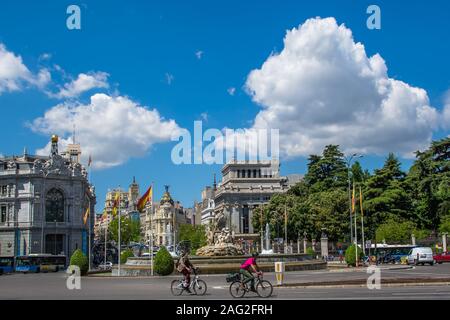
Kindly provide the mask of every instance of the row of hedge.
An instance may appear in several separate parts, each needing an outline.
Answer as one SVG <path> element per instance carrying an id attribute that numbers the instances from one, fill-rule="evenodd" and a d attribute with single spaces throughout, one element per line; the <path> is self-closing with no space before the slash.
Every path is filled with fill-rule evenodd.
<path id="1" fill-rule="evenodd" d="M 154 270 L 157 274 L 162 275 L 167 275 L 171 274 L 174 270 L 174 263 L 173 258 L 165 247 L 161 247 L 157 253 L 154 260 Z M 89 267 L 88 257 L 80 250 L 78 248 L 71 257 L 70 261 L 70 265 L 78 266 L 80 270 L 82 276 L 86 275 L 88 271 Z M 122 264 L 126 263 L 127 259 L 134 256 L 133 252 L 130 250 L 126 250 L 121 253 L 120 260 Z"/>

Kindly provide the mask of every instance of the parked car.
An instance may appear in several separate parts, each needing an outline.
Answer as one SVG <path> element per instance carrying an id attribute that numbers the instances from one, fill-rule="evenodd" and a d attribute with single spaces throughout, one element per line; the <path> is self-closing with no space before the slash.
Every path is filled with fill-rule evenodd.
<path id="1" fill-rule="evenodd" d="M 108 271 L 112 269 L 113 264 L 110 262 L 105 262 L 107 263 L 103 263 L 98 266 L 98 269 Z"/>
<path id="2" fill-rule="evenodd" d="M 434 265 L 434 261 L 432 249 L 429 247 L 419 247 L 411 249 L 411 250 L 408 256 L 408 264 L 413 264 L 417 265 L 419 264 L 423 265 L 426 263 L 432 265 Z"/>
<path id="3" fill-rule="evenodd" d="M 450 253 L 449 251 L 434 255 L 434 261 L 439 264 L 441 264 L 445 262 L 450 262 Z"/>

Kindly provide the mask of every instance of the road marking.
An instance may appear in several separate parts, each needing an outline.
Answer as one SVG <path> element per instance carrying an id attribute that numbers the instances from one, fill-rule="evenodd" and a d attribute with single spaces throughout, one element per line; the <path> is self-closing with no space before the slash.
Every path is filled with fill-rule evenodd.
<path id="1" fill-rule="evenodd" d="M 223 289 L 226 287 L 220 286 L 214 286 L 211 288 L 216 289 L 220 289 L 218 290 Z"/>

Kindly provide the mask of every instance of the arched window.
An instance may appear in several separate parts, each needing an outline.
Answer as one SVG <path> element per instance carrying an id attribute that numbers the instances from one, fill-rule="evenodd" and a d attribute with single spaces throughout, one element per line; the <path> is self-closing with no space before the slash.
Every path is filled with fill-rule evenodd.
<path id="1" fill-rule="evenodd" d="M 64 196 L 62 192 L 56 189 L 52 189 L 47 193 L 46 200 L 46 222 L 64 222 Z"/>

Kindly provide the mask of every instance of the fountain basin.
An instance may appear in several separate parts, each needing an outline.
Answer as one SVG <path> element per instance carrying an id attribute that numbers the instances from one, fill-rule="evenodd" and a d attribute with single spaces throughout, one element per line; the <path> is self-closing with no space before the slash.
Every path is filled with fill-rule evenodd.
<path id="1" fill-rule="evenodd" d="M 280 261 L 285 262 L 285 271 L 291 271 L 314 270 L 326 269 L 327 265 L 325 261 L 313 259 L 310 255 L 304 254 L 273 254 L 269 255 L 259 256 L 257 262 L 259 267 L 265 272 L 273 272 L 275 263 Z M 250 256 L 238 255 L 240 256 L 218 256 L 206 257 L 192 256 L 190 259 L 194 266 L 199 267 L 201 274 L 224 274 L 232 272 L 238 272 L 241 264 Z M 132 257 L 128 259 L 126 264 L 121 266 L 121 276 L 151 276 L 150 261 L 150 257 Z M 117 274 L 117 266 L 113 266 L 113 274 Z M 178 273 L 174 269 L 174 275 Z M 174 263 L 178 259 L 174 258 Z"/>

